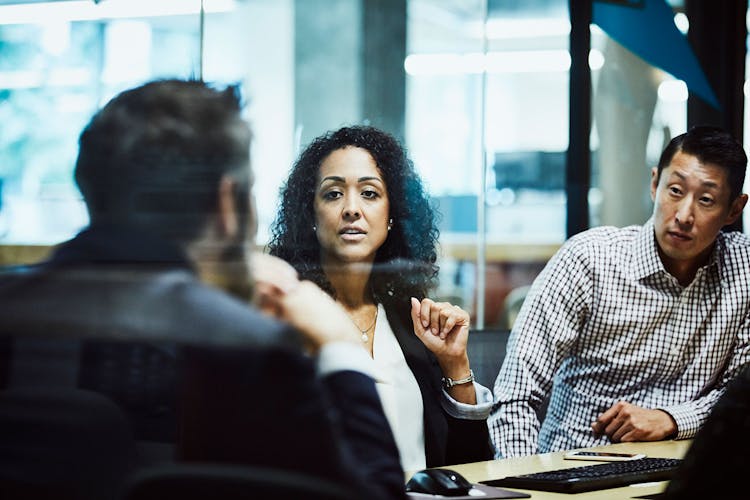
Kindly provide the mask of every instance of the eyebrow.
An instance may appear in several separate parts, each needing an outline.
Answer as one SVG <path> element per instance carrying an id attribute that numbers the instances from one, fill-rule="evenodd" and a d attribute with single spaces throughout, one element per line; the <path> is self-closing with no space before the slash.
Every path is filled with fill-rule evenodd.
<path id="1" fill-rule="evenodd" d="M 339 176 L 328 176 L 320 180 L 320 185 L 327 181 L 338 182 L 344 183 L 347 180 L 343 177 Z M 377 181 L 384 184 L 384 181 L 378 177 L 372 176 L 364 176 L 357 179 L 358 184 L 359 183 L 371 181 Z"/>
<path id="2" fill-rule="evenodd" d="M 715 189 L 720 189 L 720 185 L 712 181 L 702 181 L 701 184 L 705 187 Z M 687 180 L 685 176 L 679 172 L 677 171 L 673 171 L 670 176 L 675 176 L 684 181 Z"/>

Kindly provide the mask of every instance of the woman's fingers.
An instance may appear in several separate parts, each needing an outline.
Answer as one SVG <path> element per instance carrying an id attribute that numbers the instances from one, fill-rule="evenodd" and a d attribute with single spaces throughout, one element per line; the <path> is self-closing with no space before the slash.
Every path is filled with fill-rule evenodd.
<path id="1" fill-rule="evenodd" d="M 434 335 L 444 339 L 457 327 L 469 326 L 469 315 L 459 307 L 446 302 L 435 302 L 427 297 L 421 301 L 412 297 L 412 314 L 415 325 L 418 322 L 425 331 L 429 331 Z M 414 316 L 418 313 L 418 317 Z"/>

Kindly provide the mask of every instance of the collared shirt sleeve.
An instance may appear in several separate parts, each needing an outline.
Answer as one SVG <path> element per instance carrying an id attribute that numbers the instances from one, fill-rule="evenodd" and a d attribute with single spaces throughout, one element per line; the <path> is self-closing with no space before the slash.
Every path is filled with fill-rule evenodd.
<path id="1" fill-rule="evenodd" d="M 317 369 L 318 375 L 322 377 L 335 372 L 348 370 L 360 372 L 374 379 L 376 370 L 372 359 L 363 347 L 350 342 L 337 342 L 325 343 L 319 351 L 317 361 Z"/>
<path id="2" fill-rule="evenodd" d="M 538 452 L 538 442 L 541 423 L 538 416 L 549 398 L 555 373 L 578 336 L 589 303 L 590 278 L 586 264 L 580 256 L 570 250 L 569 245 L 565 245 L 552 258 L 534 282 L 520 311 L 509 339 L 507 353 L 494 387 L 494 404 L 488 423 L 497 458 L 530 455 Z"/>
<path id="3" fill-rule="evenodd" d="M 699 358 L 695 359 L 694 363 L 705 367 L 706 370 L 715 370 L 717 366 L 726 365 L 716 377 L 708 391 L 702 390 L 699 396 L 681 404 L 665 405 L 658 407 L 671 415 L 678 426 L 676 438 L 681 439 L 693 438 L 706 420 L 716 403 L 724 393 L 728 384 L 750 363 L 750 308 L 748 304 L 748 269 L 750 269 L 750 254 L 746 235 L 738 233 L 722 234 L 717 239 L 715 254 L 720 267 L 721 290 L 729 305 L 729 313 L 724 312 L 720 318 L 728 324 L 732 309 L 745 311 L 743 319 L 738 327 L 728 329 L 736 335 L 731 349 L 728 354 L 728 359 L 719 354 L 720 349 L 711 349 Z"/>
<path id="4" fill-rule="evenodd" d="M 700 397 L 683 404 L 668 406 L 659 409 L 665 411 L 671 415 L 677 425 L 678 429 L 675 439 L 688 439 L 693 438 L 706 420 L 716 403 L 724 393 L 728 384 L 750 363 L 750 316 L 748 316 L 739 331 L 737 337 L 737 342 L 726 370 L 722 373 L 717 384 L 711 391 Z"/>
<path id="5" fill-rule="evenodd" d="M 446 412 L 451 416 L 455 418 L 471 420 L 483 420 L 487 419 L 492 408 L 493 399 L 491 391 L 477 382 L 473 382 L 477 404 L 469 404 L 460 402 L 451 397 L 444 388 L 442 391 L 441 405 Z"/>

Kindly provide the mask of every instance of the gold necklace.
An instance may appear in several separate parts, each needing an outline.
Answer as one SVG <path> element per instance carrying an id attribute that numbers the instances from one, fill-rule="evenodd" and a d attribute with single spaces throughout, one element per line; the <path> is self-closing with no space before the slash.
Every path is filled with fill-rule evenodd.
<path id="1" fill-rule="evenodd" d="M 375 317 L 372 323 L 368 328 L 364 329 L 364 330 L 359 327 L 353 319 L 352 320 L 352 321 L 360 332 L 361 334 L 361 339 L 364 343 L 368 342 L 369 338 L 368 332 L 374 328 L 376 324 L 378 316 L 378 311 L 376 307 L 376 312 Z"/>

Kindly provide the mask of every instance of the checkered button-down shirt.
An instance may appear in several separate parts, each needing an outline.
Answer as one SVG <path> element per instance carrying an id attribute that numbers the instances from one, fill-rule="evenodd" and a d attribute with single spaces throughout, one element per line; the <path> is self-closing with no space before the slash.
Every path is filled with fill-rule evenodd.
<path id="1" fill-rule="evenodd" d="M 565 243 L 534 282 L 514 325 L 505 360 L 494 386 L 495 401 L 489 423 L 498 458 L 607 444 L 607 436 L 595 437 L 590 426 L 598 416 L 620 400 L 646 408 L 666 410 L 674 419 L 678 428 L 677 438 L 690 438 L 698 430 L 727 383 L 750 359 L 750 238 L 740 233 L 719 234 L 710 262 L 699 269 L 692 283 L 684 288 L 664 268 L 658 256 L 652 220 L 643 225 L 623 228 L 599 227 L 574 236 Z M 549 395 L 549 405 L 542 425 L 537 417 Z"/>

